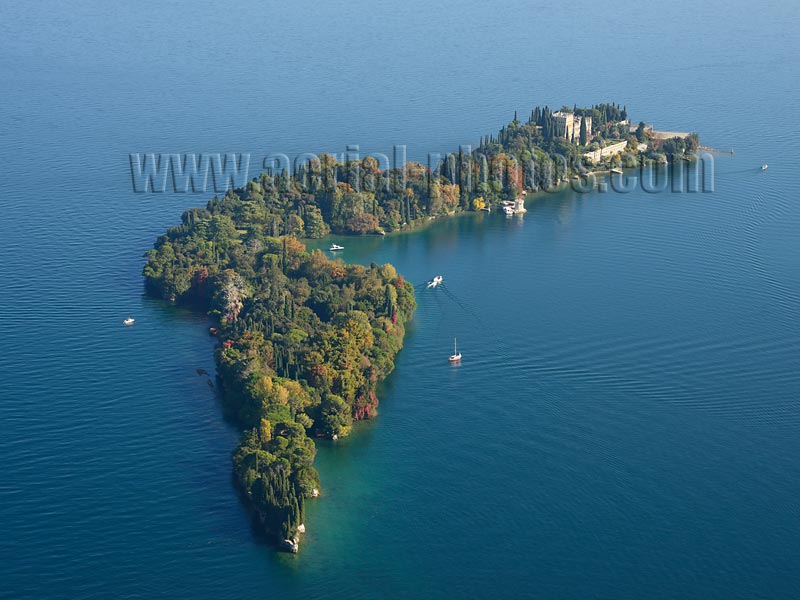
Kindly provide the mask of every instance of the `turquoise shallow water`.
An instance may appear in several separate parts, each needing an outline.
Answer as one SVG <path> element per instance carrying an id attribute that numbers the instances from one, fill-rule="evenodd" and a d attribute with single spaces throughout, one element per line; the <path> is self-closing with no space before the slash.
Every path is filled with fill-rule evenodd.
<path id="1" fill-rule="evenodd" d="M 799 129 L 792 119 L 764 115 L 797 113 L 796 6 L 749 8 L 682 2 L 650 8 L 625 3 L 612 13 L 588 4 L 568 10 L 525 3 L 438 5 L 354 2 L 339 8 L 302 3 L 277 8 L 250 2 L 229 10 L 203 3 L 147 3 L 113 9 L 89 0 L 73 4 L 5 5 L 0 23 L 0 157 L 0 265 L 3 351 L 0 370 L 0 598 L 290 597 L 411 598 L 510 596 L 572 598 L 794 598 L 800 594 L 798 399 L 800 269 L 797 232 L 800 221 L 793 148 Z M 337 445 L 321 443 L 318 461 L 326 495 L 309 509 L 307 539 L 299 557 L 275 554 L 253 530 L 231 484 L 229 457 L 238 432 L 223 420 L 218 400 L 199 369 L 214 372 L 206 319 L 144 297 L 140 272 L 143 253 L 184 208 L 203 204 L 209 195 L 143 195 L 131 193 L 128 152 L 233 151 L 269 152 L 342 151 L 346 143 L 383 151 L 407 143 L 412 158 L 473 142 L 536 103 L 623 101 L 634 115 L 665 129 L 697 129 L 709 146 L 736 147 L 735 156 L 718 155 L 714 194 L 548 194 L 531 202 L 523 219 L 481 214 L 442 221 L 409 236 L 344 240 L 346 261 L 390 261 L 414 283 L 443 273 L 444 288 L 418 291 L 419 307 L 395 372 L 383 387 L 380 417 Z M 585 44 L 564 42 L 567 30 L 608 45 L 584 73 Z M 445 360 L 457 335 L 465 361 L 454 369 Z M 119 325 L 130 314 L 138 320 L 132 329 Z"/>

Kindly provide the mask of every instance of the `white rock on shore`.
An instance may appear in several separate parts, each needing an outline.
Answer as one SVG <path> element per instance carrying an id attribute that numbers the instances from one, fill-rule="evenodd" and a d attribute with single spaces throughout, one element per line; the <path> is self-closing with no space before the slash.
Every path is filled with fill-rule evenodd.
<path id="1" fill-rule="evenodd" d="M 295 538 L 290 539 L 286 539 L 282 541 L 282 548 L 292 553 L 298 553 L 299 549 L 299 539 Z"/>

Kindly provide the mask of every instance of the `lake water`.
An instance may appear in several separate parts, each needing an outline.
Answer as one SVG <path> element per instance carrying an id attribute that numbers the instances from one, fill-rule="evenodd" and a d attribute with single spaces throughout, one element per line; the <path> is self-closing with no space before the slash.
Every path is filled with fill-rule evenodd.
<path id="1" fill-rule="evenodd" d="M 800 405 L 800 242 L 800 210 L 793 152 L 798 133 L 798 6 L 732 2 L 557 6 L 540 3 L 348 3 L 342 7 L 301 1 L 290 5 L 145 2 L 121 6 L 86 0 L 74 3 L 2 4 L 0 24 L 0 251 L 3 354 L 0 371 L 0 598 L 379 598 L 526 597 L 581 598 L 795 598 L 800 596 Z M 140 273 L 145 250 L 187 207 L 203 205 L 211 194 L 133 194 L 128 163 L 129 152 L 270 152 L 343 151 L 347 143 L 382 152 L 404 143 L 413 159 L 476 141 L 536 104 L 589 104 L 604 101 L 626 103 L 631 116 L 670 130 L 697 130 L 707 146 L 736 149 L 735 155 L 716 155 L 714 194 L 577 194 L 566 190 L 532 200 L 523 218 L 479 214 L 441 221 L 415 234 L 343 241 L 348 261 L 390 261 L 412 282 L 444 274 L 444 288 L 418 291 L 419 307 L 395 372 L 382 388 L 380 416 L 338 444 L 321 443 L 317 460 L 325 495 L 308 509 L 308 533 L 300 556 L 277 554 L 254 531 L 230 481 L 230 457 L 237 439 L 202 371 L 214 372 L 206 318 L 145 298 Z M 460 368 L 446 363 L 454 335 L 465 356 Z"/>

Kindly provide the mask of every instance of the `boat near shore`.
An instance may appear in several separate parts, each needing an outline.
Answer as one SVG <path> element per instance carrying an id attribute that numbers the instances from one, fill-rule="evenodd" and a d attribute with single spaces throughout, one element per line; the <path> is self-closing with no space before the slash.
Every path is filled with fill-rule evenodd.
<path id="1" fill-rule="evenodd" d="M 344 247 L 336 244 L 332 244 L 330 248 L 329 247 L 329 251 L 333 252 L 338 251 L 344 250 Z"/>
<path id="2" fill-rule="evenodd" d="M 521 214 L 527 212 L 524 203 L 524 196 L 519 196 L 516 200 L 512 201 L 503 201 L 503 212 L 508 216 L 516 214 Z"/>

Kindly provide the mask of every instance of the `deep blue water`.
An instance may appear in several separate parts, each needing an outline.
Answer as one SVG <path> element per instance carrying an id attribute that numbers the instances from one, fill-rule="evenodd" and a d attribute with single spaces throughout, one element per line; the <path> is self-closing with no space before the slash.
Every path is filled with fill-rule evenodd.
<path id="1" fill-rule="evenodd" d="M 293 4 L 150 2 L 116 6 L 90 1 L 0 5 L 0 301 L 3 347 L 0 376 L 0 598 L 375 598 L 504 597 L 601 598 L 795 598 L 800 596 L 800 406 L 800 261 L 800 213 L 795 162 L 800 66 L 796 50 L 800 10 L 790 3 L 755 7 L 745 2 L 559 5 L 512 2 Z M 537 104 L 589 104 L 602 101 L 624 102 L 632 115 L 664 129 L 700 131 L 703 143 L 737 152 L 716 157 L 713 194 L 550 194 L 531 201 L 523 219 L 480 214 L 442 221 L 412 235 L 344 241 L 346 261 L 390 261 L 414 283 L 444 273 L 445 288 L 419 291 L 419 308 L 394 374 L 383 387 L 380 417 L 337 445 L 321 443 L 318 462 L 326 494 L 307 511 L 309 532 L 299 557 L 276 554 L 253 530 L 231 484 L 229 457 L 238 433 L 223 420 L 218 400 L 197 368 L 213 372 L 212 347 L 204 317 L 169 307 L 142 295 L 141 256 L 186 207 L 204 204 L 210 194 L 133 194 L 128 152 L 270 152 L 343 151 L 346 143 L 384 152 L 405 143 L 413 158 L 471 143 Z M 465 360 L 459 369 L 446 364 L 452 336 L 458 336 Z M 132 329 L 119 325 L 130 314 L 138 320 Z"/>

